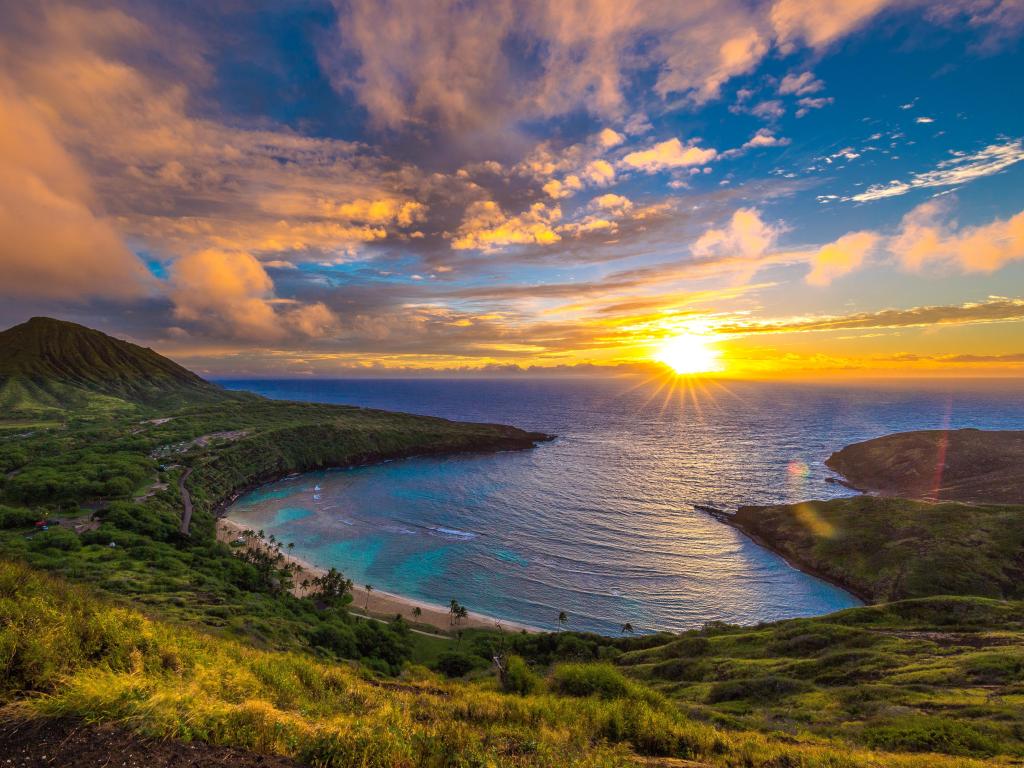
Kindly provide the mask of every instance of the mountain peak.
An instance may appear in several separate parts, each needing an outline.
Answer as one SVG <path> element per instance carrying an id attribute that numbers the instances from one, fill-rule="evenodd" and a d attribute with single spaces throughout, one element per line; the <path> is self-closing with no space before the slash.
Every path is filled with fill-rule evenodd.
<path id="1" fill-rule="evenodd" d="M 223 396 L 223 391 L 185 368 L 149 349 L 110 336 L 102 332 L 68 321 L 40 316 L 0 332 L 0 407 L 19 412 L 57 411 L 69 409 L 98 396 L 112 397 L 135 404 L 151 405 Z"/>

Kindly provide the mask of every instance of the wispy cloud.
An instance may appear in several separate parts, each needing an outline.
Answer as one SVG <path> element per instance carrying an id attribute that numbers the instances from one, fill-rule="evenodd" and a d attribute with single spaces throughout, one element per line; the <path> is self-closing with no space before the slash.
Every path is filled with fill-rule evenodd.
<path id="1" fill-rule="evenodd" d="M 792 333 L 852 330 L 888 329 L 938 325 L 960 325 L 1024 320 L 1024 299 L 994 297 L 982 302 L 940 306 L 924 306 L 905 309 L 892 309 L 835 316 L 798 317 L 791 319 L 722 324 L 715 328 L 717 333 L 729 334 Z"/>
<path id="2" fill-rule="evenodd" d="M 935 169 L 914 174 L 906 181 L 894 180 L 886 184 L 873 185 L 863 192 L 843 198 L 848 201 L 867 202 L 902 195 L 915 189 L 943 187 L 959 185 L 997 173 L 1024 159 L 1024 143 L 1020 138 L 999 144 L 992 144 L 975 153 L 957 153 L 952 157 L 939 163 Z"/>

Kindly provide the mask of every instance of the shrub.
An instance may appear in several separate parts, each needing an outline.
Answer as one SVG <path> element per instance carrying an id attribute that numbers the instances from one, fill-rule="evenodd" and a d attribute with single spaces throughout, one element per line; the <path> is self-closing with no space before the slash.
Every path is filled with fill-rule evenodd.
<path id="1" fill-rule="evenodd" d="M 32 539 L 32 547 L 37 550 L 42 549 L 55 549 L 63 551 L 74 551 L 80 549 L 82 545 L 78 535 L 71 531 L 63 528 L 51 528 L 48 530 L 39 532 Z"/>
<path id="2" fill-rule="evenodd" d="M 353 658 L 357 656 L 356 641 L 353 633 L 347 626 L 343 627 L 329 624 L 325 624 L 314 630 L 310 635 L 310 641 L 312 645 L 330 651 L 340 658 Z"/>
<path id="3" fill-rule="evenodd" d="M 555 691 L 562 694 L 581 697 L 595 695 L 605 699 L 622 698 L 629 695 L 631 685 L 618 669 L 607 663 L 592 664 L 568 663 L 557 666 L 552 675 L 552 686 Z"/>
<path id="4" fill-rule="evenodd" d="M 521 656 L 511 655 L 507 657 L 505 670 L 502 676 L 502 687 L 505 692 L 526 695 L 539 690 L 541 686 L 540 678 L 532 671 L 527 663 Z"/>
<path id="5" fill-rule="evenodd" d="M 452 652 L 446 652 L 440 656 L 436 664 L 436 669 L 442 673 L 447 677 L 452 678 L 461 677 L 465 675 L 476 667 L 476 662 L 473 657 L 466 653 Z"/>
<path id="6" fill-rule="evenodd" d="M 772 675 L 760 677 L 723 681 L 712 686 L 707 699 L 708 703 L 716 703 L 744 699 L 755 699 L 759 701 L 773 701 L 789 695 L 806 691 L 811 688 L 808 684 L 795 679 Z"/>
<path id="7" fill-rule="evenodd" d="M 0 529 L 6 529 L 26 527 L 30 526 L 40 519 L 40 513 L 31 509 L 21 508 L 14 508 L 0 505 Z"/>
<path id="8" fill-rule="evenodd" d="M 953 755 L 987 757 L 999 753 L 998 743 L 991 736 L 964 722 L 931 717 L 927 718 L 908 718 L 892 724 L 870 726 L 863 732 L 866 741 L 871 747 L 895 751 L 924 752 L 935 752 Z"/>

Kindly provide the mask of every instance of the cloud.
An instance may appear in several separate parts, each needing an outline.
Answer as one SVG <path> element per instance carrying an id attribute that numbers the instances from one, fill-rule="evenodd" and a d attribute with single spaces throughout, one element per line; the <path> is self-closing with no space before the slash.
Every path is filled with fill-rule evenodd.
<path id="1" fill-rule="evenodd" d="M 775 243 L 781 231 L 778 227 L 765 223 L 756 209 L 750 208 L 741 208 L 734 212 L 727 226 L 721 229 L 710 229 L 704 232 L 691 248 L 692 252 L 698 256 L 724 256 L 737 255 L 747 258 L 760 257 Z"/>
<path id="2" fill-rule="evenodd" d="M 677 137 L 656 144 L 647 150 L 634 151 L 626 155 L 622 160 L 623 165 L 649 173 L 653 173 L 668 169 L 679 168 L 705 164 L 715 159 L 718 153 L 714 148 L 702 148 L 694 144 L 684 145 Z"/>
<path id="3" fill-rule="evenodd" d="M 805 117 L 811 110 L 820 109 L 833 103 L 834 99 L 831 97 L 817 97 L 813 98 L 807 97 L 798 100 L 798 108 L 795 115 L 799 118 Z"/>
<path id="4" fill-rule="evenodd" d="M 590 202 L 589 207 L 593 210 L 599 210 L 608 212 L 614 215 L 621 216 L 627 214 L 633 209 L 634 205 L 632 201 L 625 197 L 614 193 L 608 193 L 595 198 Z"/>
<path id="5" fill-rule="evenodd" d="M 599 142 L 603 148 L 607 149 L 612 148 L 621 144 L 626 140 L 624 136 L 617 132 L 608 128 L 604 128 L 598 135 Z"/>
<path id="6" fill-rule="evenodd" d="M 178 320 L 219 328 L 222 333 L 238 338 L 263 341 L 279 341 L 291 335 L 322 336 L 338 326 L 337 317 L 322 303 L 303 305 L 294 301 L 283 301 L 274 298 L 274 284 L 261 263 L 252 254 L 208 249 L 184 255 L 175 261 L 171 268 L 171 297 L 175 305 L 174 314 Z"/>
<path id="7" fill-rule="evenodd" d="M 802 42 L 813 48 L 821 48 L 860 28 L 875 15 L 888 6 L 893 4 L 892 0 L 776 0 L 770 11 L 770 18 L 783 51 L 792 50 L 797 42 Z"/>
<path id="8" fill-rule="evenodd" d="M 769 147 L 788 146 L 791 142 L 789 138 L 776 136 L 773 131 L 764 128 L 757 131 L 754 136 L 742 145 L 742 150 Z"/>
<path id="9" fill-rule="evenodd" d="M 101 297 L 127 299 L 151 293 L 157 284 L 141 261 L 126 248 L 113 221 L 104 215 L 88 175 L 53 134 L 45 115 L 32 100 L 22 95 L 10 81 L 0 75 L 0 205 L 0 295 L 74 299 Z"/>
<path id="10" fill-rule="evenodd" d="M 873 232 L 862 231 L 846 234 L 834 242 L 822 247 L 811 260 L 811 269 L 805 279 L 808 284 L 820 286 L 827 285 L 835 279 L 859 268 L 864 262 L 867 255 L 877 244 L 880 238 Z"/>
<path id="11" fill-rule="evenodd" d="M 889 248 L 904 268 L 917 272 L 929 266 L 951 266 L 966 272 L 994 272 L 1012 261 L 1024 260 L 1024 210 L 1007 219 L 997 219 L 985 225 L 957 228 L 949 220 L 949 205 L 943 201 L 933 200 L 916 207 L 903 218 L 900 231 L 890 242 Z"/>
<path id="12" fill-rule="evenodd" d="M 606 160 L 599 159 L 591 162 L 584 169 L 582 173 L 584 178 L 598 186 L 605 186 L 611 183 L 615 180 L 615 172 L 613 166 Z"/>
<path id="13" fill-rule="evenodd" d="M 451 247 L 456 250 L 477 249 L 485 251 L 492 251 L 510 245 L 522 245 L 527 244 L 548 245 L 558 242 L 561 238 L 553 227 L 561 217 L 561 209 L 557 206 L 550 207 L 542 203 L 535 203 L 527 211 L 515 216 L 509 216 L 492 200 L 474 202 L 467 208 L 462 223 L 451 242 Z"/>
<path id="14" fill-rule="evenodd" d="M 782 321 L 760 321 L 722 324 L 715 328 L 716 333 L 731 334 L 785 333 L 902 328 L 938 325 L 961 325 L 1024 320 L 1024 299 L 994 297 L 984 302 L 966 303 L 960 305 L 926 306 L 903 309 L 889 309 L 838 316 L 823 316 L 800 318 Z"/>
<path id="15" fill-rule="evenodd" d="M 842 199 L 848 201 L 867 202 L 905 194 L 915 189 L 951 186 L 965 184 L 977 179 L 992 175 L 1024 159 L 1024 143 L 1020 138 L 999 144 L 992 144 L 973 154 L 957 153 L 952 157 L 939 163 L 934 170 L 913 174 L 908 181 L 893 180 L 887 184 L 873 185 L 863 192 Z"/>
<path id="16" fill-rule="evenodd" d="M 803 96 L 820 91 L 824 88 L 824 83 L 815 77 L 813 73 L 808 71 L 797 74 L 789 74 L 784 77 L 780 83 L 778 88 L 778 92 L 783 95 L 792 95 Z"/>

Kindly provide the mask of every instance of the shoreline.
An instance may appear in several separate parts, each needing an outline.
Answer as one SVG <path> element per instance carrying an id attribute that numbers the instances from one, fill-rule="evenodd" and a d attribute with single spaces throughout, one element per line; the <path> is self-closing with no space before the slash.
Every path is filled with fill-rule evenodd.
<path id="1" fill-rule="evenodd" d="M 712 508 L 706 505 L 694 505 L 695 510 L 706 514 L 739 532 L 755 544 L 776 555 L 793 568 L 801 572 L 841 589 L 862 602 L 865 607 L 876 604 L 873 598 L 863 593 L 855 587 L 833 576 L 794 558 L 789 554 L 776 547 L 773 543 L 737 522 L 734 513 Z"/>
<path id="2" fill-rule="evenodd" d="M 500 629 L 514 632 L 543 633 L 547 630 L 518 622 L 505 620 L 472 611 L 460 624 L 451 625 L 448 608 L 387 591 L 375 589 L 370 593 L 367 602 L 367 591 L 361 586 L 355 586 L 352 591 L 353 600 L 348 609 L 353 615 L 388 621 L 399 615 L 413 626 L 420 625 L 428 626 L 438 631 L 436 636 L 450 638 L 454 632 L 464 629 Z M 217 540 L 228 544 L 249 528 L 225 516 L 217 518 Z M 299 566 L 301 572 L 296 581 L 321 576 L 330 570 L 282 550 L 281 555 L 289 562 Z M 291 591 L 296 597 L 303 597 L 309 591 L 296 584 Z M 413 610 L 416 606 L 423 612 L 417 617 L 413 615 Z"/>

